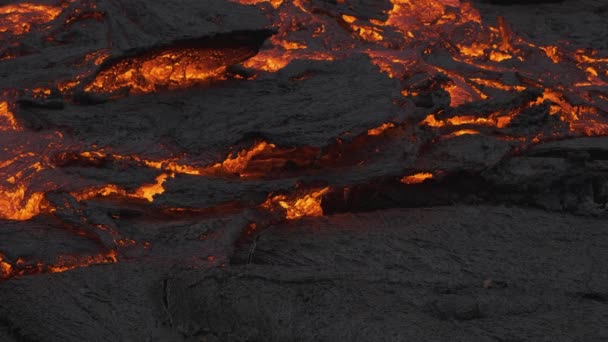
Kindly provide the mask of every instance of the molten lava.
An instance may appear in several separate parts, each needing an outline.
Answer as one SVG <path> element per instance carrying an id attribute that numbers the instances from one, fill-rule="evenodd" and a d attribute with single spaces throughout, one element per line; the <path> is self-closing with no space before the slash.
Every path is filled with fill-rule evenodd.
<path id="1" fill-rule="evenodd" d="M 255 49 L 250 46 L 222 47 L 215 48 L 202 46 L 202 43 L 183 43 L 184 47 L 179 46 L 153 50 L 108 63 L 96 76 L 92 82 L 84 88 L 87 92 L 112 93 L 119 91 L 127 91 L 138 94 L 154 92 L 165 89 L 185 88 L 212 79 L 223 79 L 228 66 L 243 61 L 256 53 Z M 100 64 L 108 57 L 101 51 L 99 56 L 89 57 L 95 60 L 95 64 Z"/>
<path id="2" fill-rule="evenodd" d="M 285 219 L 292 220 L 307 216 L 323 216 L 323 210 L 321 206 L 322 197 L 330 191 L 329 187 L 314 190 L 303 193 L 299 193 L 288 195 L 281 195 L 269 196 L 267 200 L 262 204 L 262 208 L 273 211 L 276 210 L 280 210 L 285 212 Z"/>
<path id="3" fill-rule="evenodd" d="M 19 185 L 13 189 L 0 189 L 0 218 L 14 220 L 27 220 L 41 213 L 44 203 L 44 194 L 39 192 L 28 194 L 28 192 L 24 185 Z"/>
<path id="4" fill-rule="evenodd" d="M 61 7 L 55 7 L 46 5 L 30 3 L 22 3 L 18 4 L 0 6 L 0 33 L 9 33 L 15 35 L 20 35 L 29 32 L 34 25 L 39 25 L 47 23 L 54 20 L 63 10 Z"/>
<path id="5" fill-rule="evenodd" d="M 155 183 L 145 184 L 141 186 L 133 191 L 128 191 L 112 184 L 99 187 L 93 188 L 78 192 L 73 192 L 72 195 L 80 201 L 98 197 L 116 196 L 128 198 L 141 199 L 147 200 L 149 202 L 154 202 L 154 197 L 165 192 L 163 185 L 168 178 L 174 175 L 162 174 L 156 177 Z"/>
<path id="6" fill-rule="evenodd" d="M 406 176 L 401 179 L 401 182 L 405 184 L 417 184 L 422 183 L 427 180 L 433 178 L 433 174 L 431 173 L 418 173 L 412 175 Z"/>
<path id="7" fill-rule="evenodd" d="M 11 110 L 7 101 L 0 101 L 0 131 L 15 131 L 20 129 L 19 125 L 14 115 Z"/>
<path id="8" fill-rule="evenodd" d="M 161 52 L 144 58 L 124 60 L 99 73 L 93 82 L 86 87 L 86 91 L 103 92 L 113 92 L 123 89 L 127 89 L 134 93 L 148 93 L 162 89 L 187 87 L 208 79 L 220 77 L 226 70 L 222 58 L 217 58 L 214 51 L 189 49 Z"/>
<path id="9" fill-rule="evenodd" d="M 386 131 L 391 128 L 395 128 L 395 124 L 391 123 L 385 123 L 380 126 L 369 130 L 368 130 L 367 134 L 370 136 L 377 136 L 381 135 Z"/>

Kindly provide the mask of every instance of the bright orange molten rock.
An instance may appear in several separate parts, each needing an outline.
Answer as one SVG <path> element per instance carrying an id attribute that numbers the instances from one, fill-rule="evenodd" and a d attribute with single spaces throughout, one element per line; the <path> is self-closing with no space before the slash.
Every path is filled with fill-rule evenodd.
<path id="1" fill-rule="evenodd" d="M 292 195 L 281 195 L 269 196 L 266 202 L 262 204 L 262 208 L 269 210 L 284 210 L 286 219 L 291 220 L 307 216 L 323 216 L 323 210 L 321 206 L 322 197 L 329 192 L 330 188 L 327 187 L 319 190 L 313 190 L 303 194 L 299 193 Z"/>
<path id="2" fill-rule="evenodd" d="M 401 179 L 401 182 L 405 184 L 417 184 L 422 183 L 426 180 L 434 178 L 432 173 L 417 173 L 417 174 L 406 176 Z"/>
<path id="3" fill-rule="evenodd" d="M 27 3 L 20 3 L 22 4 L 6 5 L 0 7 L 0 33 L 9 33 L 14 35 L 18 35 L 26 33 L 30 31 L 32 26 L 46 23 L 53 20 L 62 12 L 62 8 L 39 4 Z"/>
<path id="4" fill-rule="evenodd" d="M 87 91 L 104 92 L 113 92 L 123 89 L 127 89 L 134 93 L 148 93 L 164 88 L 186 87 L 208 79 L 219 77 L 225 70 L 222 60 L 217 58 L 210 50 L 185 49 L 177 51 L 171 51 L 155 54 L 146 58 L 124 60 L 101 72 L 86 89 Z"/>

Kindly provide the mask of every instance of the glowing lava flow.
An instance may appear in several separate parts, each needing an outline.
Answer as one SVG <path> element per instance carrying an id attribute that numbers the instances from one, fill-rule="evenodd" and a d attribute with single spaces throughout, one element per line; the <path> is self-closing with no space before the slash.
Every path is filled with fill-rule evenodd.
<path id="1" fill-rule="evenodd" d="M 25 186 L 21 185 L 14 190 L 10 190 L 0 189 L 0 218 L 14 220 L 27 220 L 39 214 L 42 210 L 44 206 L 44 194 L 39 192 L 28 195 Z"/>
<path id="2" fill-rule="evenodd" d="M 154 202 L 154 197 L 165 192 L 163 185 L 168 178 L 174 175 L 162 174 L 156 177 L 155 183 L 145 184 L 141 186 L 133 191 L 128 191 L 112 184 L 96 188 L 87 189 L 82 191 L 71 193 L 75 198 L 80 201 L 98 197 L 118 196 L 122 197 L 147 200 L 149 202 Z"/>
<path id="3" fill-rule="evenodd" d="M 0 218 L 15 220 L 27 220 L 39 214 L 44 206 L 44 194 L 40 192 L 29 192 L 25 183 L 21 183 L 28 173 L 40 171 L 42 168 L 42 164 L 35 161 L 26 166 L 19 166 L 23 161 L 35 156 L 33 153 L 19 153 L 12 158 L 0 161 L 0 173 L 5 175 L 7 179 L 1 180 L 5 183 L 0 186 Z M 21 129 L 7 101 L 0 101 L 0 130 L 5 132 L 5 135 L 18 134 Z M 3 170 L 10 170 L 6 174 Z M 11 140 L 11 136 L 7 136 L 8 139 Z"/>
<path id="4" fill-rule="evenodd" d="M 298 193 L 287 195 L 281 195 L 269 196 L 267 200 L 262 204 L 262 208 L 273 211 L 276 210 L 281 210 L 285 212 L 285 219 L 292 220 L 307 216 L 323 216 L 323 210 L 321 206 L 322 197 L 330 191 L 329 187 L 310 191 L 304 193 Z"/>
<path id="5" fill-rule="evenodd" d="M 263 141 L 259 141 L 249 148 L 228 154 L 223 161 L 207 165 L 197 165 L 175 158 L 160 160 L 150 159 L 135 155 L 130 156 L 103 152 L 105 151 L 89 151 L 79 153 L 76 158 L 85 160 L 93 164 L 98 163 L 102 160 L 109 159 L 130 163 L 134 163 L 140 166 L 159 170 L 173 174 L 183 174 L 197 176 L 235 177 L 246 178 L 259 178 L 274 170 L 281 170 L 288 163 L 298 166 L 305 166 L 313 162 L 317 154 L 317 150 L 313 148 L 279 148 L 273 144 Z M 63 158 L 67 160 L 76 156 L 63 154 L 58 160 Z M 117 189 L 111 192 L 119 192 Z"/>
<path id="6" fill-rule="evenodd" d="M 85 87 L 86 91 L 101 93 L 111 93 L 124 90 L 134 93 L 148 93 L 166 89 L 186 88 L 211 79 L 223 79 L 228 66 L 241 62 L 254 55 L 258 51 L 253 47 L 246 44 L 240 46 L 215 48 L 202 46 L 198 46 L 194 43 L 188 44 L 183 42 L 183 46 L 179 46 L 147 51 L 132 57 L 127 57 L 120 60 L 111 62 L 101 70 L 90 84 Z M 208 41 L 209 46 L 214 44 Z"/>
<path id="7" fill-rule="evenodd" d="M 433 178 L 433 174 L 431 173 L 418 173 L 412 175 L 406 176 L 401 179 L 401 183 L 408 184 L 417 184 L 422 183 L 427 180 Z"/>
<path id="8" fill-rule="evenodd" d="M 124 60 L 99 73 L 95 79 L 86 89 L 87 91 L 104 92 L 113 92 L 123 89 L 127 89 L 134 93 L 148 93 L 164 88 L 186 87 L 208 79 L 220 77 L 225 72 L 225 66 L 221 59 L 215 59 L 213 51 L 204 50 L 185 49 L 180 51 L 171 51 L 159 53 L 145 58 Z"/>
<path id="9" fill-rule="evenodd" d="M 368 130 L 367 134 L 370 136 L 377 136 L 381 135 L 386 131 L 391 128 L 395 128 L 395 124 L 391 123 L 385 123 L 380 126 L 369 130 Z"/>
<path id="10" fill-rule="evenodd" d="M 15 35 L 20 35 L 29 32 L 32 26 L 47 23 L 55 19 L 63 10 L 61 7 L 55 7 L 46 5 L 29 3 L 21 3 L 17 4 L 0 6 L 0 33 L 9 33 Z"/>
<path id="11" fill-rule="evenodd" d="M 16 131 L 21 129 L 14 115 L 11 110 L 7 101 L 0 101 L 0 131 Z"/>

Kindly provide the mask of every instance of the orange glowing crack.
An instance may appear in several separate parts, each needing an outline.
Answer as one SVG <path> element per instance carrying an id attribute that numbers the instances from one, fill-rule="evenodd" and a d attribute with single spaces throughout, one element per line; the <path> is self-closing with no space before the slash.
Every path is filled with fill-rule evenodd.
<path id="1" fill-rule="evenodd" d="M 512 91 L 519 92 L 523 91 L 527 88 L 523 86 L 516 86 L 506 85 L 498 81 L 478 78 L 470 78 L 469 80 L 475 83 L 489 87 L 503 90 L 508 91 Z"/>
<path id="2" fill-rule="evenodd" d="M 241 177 L 248 177 L 247 169 L 254 158 L 264 153 L 268 154 L 272 154 L 276 147 L 275 145 L 264 141 L 259 141 L 251 147 L 238 152 L 229 154 L 224 161 L 215 163 L 208 166 L 196 166 L 178 162 L 172 159 L 158 160 L 145 159 L 138 156 L 126 156 L 115 154 L 107 154 L 102 151 L 87 151 L 79 153 L 79 156 L 88 160 L 93 161 L 110 157 L 116 160 L 130 160 L 147 167 L 167 172 L 173 174 L 185 174 L 199 176 L 224 175 L 237 175 Z M 114 186 L 104 192 L 119 193 L 122 191 L 116 190 Z M 277 149 L 276 152 L 281 154 L 282 150 Z"/>
<path id="3" fill-rule="evenodd" d="M 156 177 L 155 183 L 143 185 L 131 192 L 112 184 L 100 187 L 92 188 L 77 192 L 73 192 L 72 195 L 79 201 L 91 199 L 97 197 L 101 197 L 116 196 L 139 199 L 144 199 L 149 202 L 153 202 L 155 196 L 162 194 L 165 190 L 163 185 L 168 178 L 173 176 L 173 174 L 162 174 Z"/>
<path id="4" fill-rule="evenodd" d="M 508 126 L 512 119 L 510 115 L 493 117 L 485 118 L 487 117 L 465 116 L 455 116 L 448 118 L 444 120 L 437 120 L 434 114 L 430 114 L 420 123 L 432 127 L 444 127 L 449 125 L 456 126 L 464 125 L 469 124 L 477 125 L 490 126 L 498 128 L 504 128 Z"/>
<path id="5" fill-rule="evenodd" d="M 377 136 L 381 135 L 386 131 L 391 128 L 395 128 L 395 124 L 391 123 L 385 123 L 380 126 L 369 130 L 368 130 L 367 134 L 370 136 Z"/>
<path id="6" fill-rule="evenodd" d="M 305 50 L 286 50 L 283 47 L 262 51 L 255 56 L 242 63 L 245 67 L 270 72 L 275 72 L 283 68 L 291 62 L 296 59 L 323 60 L 332 60 L 336 58 L 329 53 L 317 52 L 312 52 Z"/>
<path id="7" fill-rule="evenodd" d="M 250 161 L 257 155 L 263 152 L 269 152 L 273 150 L 276 146 L 265 142 L 259 142 L 250 149 L 240 151 L 234 156 L 228 156 L 223 162 L 215 164 L 211 168 L 215 170 L 221 170 L 224 172 L 231 174 L 237 174 L 242 175 L 246 169 Z"/>
<path id="8" fill-rule="evenodd" d="M 230 0 L 230 1 L 238 3 L 245 5 L 255 5 L 263 3 L 270 3 L 273 8 L 277 8 L 282 4 L 284 0 Z"/>
<path id="9" fill-rule="evenodd" d="M 70 270 L 83 267 L 88 267 L 93 265 L 108 264 L 116 263 L 118 262 L 115 250 L 111 250 L 106 253 L 98 255 L 84 257 L 70 256 L 63 256 L 59 258 L 56 263 L 48 267 L 48 271 L 51 273 L 61 273 Z"/>
<path id="10" fill-rule="evenodd" d="M 417 184 L 422 183 L 426 180 L 434 178 L 432 173 L 418 173 L 413 175 L 403 177 L 400 181 L 405 184 Z"/>
<path id="11" fill-rule="evenodd" d="M 465 135 L 475 135 L 480 134 L 480 132 L 476 130 L 470 129 L 462 129 L 464 130 L 459 130 L 451 133 L 449 136 L 450 137 L 455 137 Z"/>
<path id="12" fill-rule="evenodd" d="M 88 267 L 94 265 L 118 263 L 116 251 L 110 250 L 102 254 L 87 256 L 83 256 L 63 255 L 58 257 L 56 261 L 51 264 L 47 265 L 41 262 L 31 264 L 27 264 L 25 260 L 20 258 L 12 265 L 4 260 L 4 255 L 0 252 L 0 279 L 6 279 L 17 276 L 21 276 L 30 274 L 49 273 L 61 273 L 70 270 L 83 267 Z"/>

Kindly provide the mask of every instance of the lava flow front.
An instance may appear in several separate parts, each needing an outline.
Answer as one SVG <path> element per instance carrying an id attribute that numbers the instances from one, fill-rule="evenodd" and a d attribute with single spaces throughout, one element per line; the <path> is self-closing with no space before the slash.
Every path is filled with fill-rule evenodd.
<path id="1" fill-rule="evenodd" d="M 385 195 L 374 187 L 405 192 L 439 184 L 453 174 L 485 174 L 508 158 L 544 142 L 587 136 L 608 135 L 608 58 L 605 51 L 582 48 L 570 43 L 533 41 L 502 17 L 484 18 L 469 1 L 451 0 L 326 1 L 288 0 L 269 1 L 237 0 L 218 2 L 215 16 L 203 3 L 190 10 L 168 5 L 143 6 L 141 19 L 137 2 L 94 2 L 83 0 L 14 3 L 0 6 L 0 57 L 4 66 L 0 92 L 0 124 L 2 147 L 0 162 L 0 219 L 7 221 L 53 222 L 72 234 L 94 241 L 97 251 L 61 253 L 43 264 L 32 255 L 0 250 L 0 276 L 4 278 L 33 273 L 62 271 L 82 266 L 118 262 L 122 255 L 150 249 L 149 232 L 124 228 L 152 222 L 178 226 L 211 215 L 259 215 L 290 221 L 324 215 L 324 206 L 335 212 L 376 208 L 364 204 L 368 194 Z M 409 205 L 412 199 L 386 195 L 386 206 Z M 205 19 L 183 20 L 171 11 L 199 13 Z"/>

